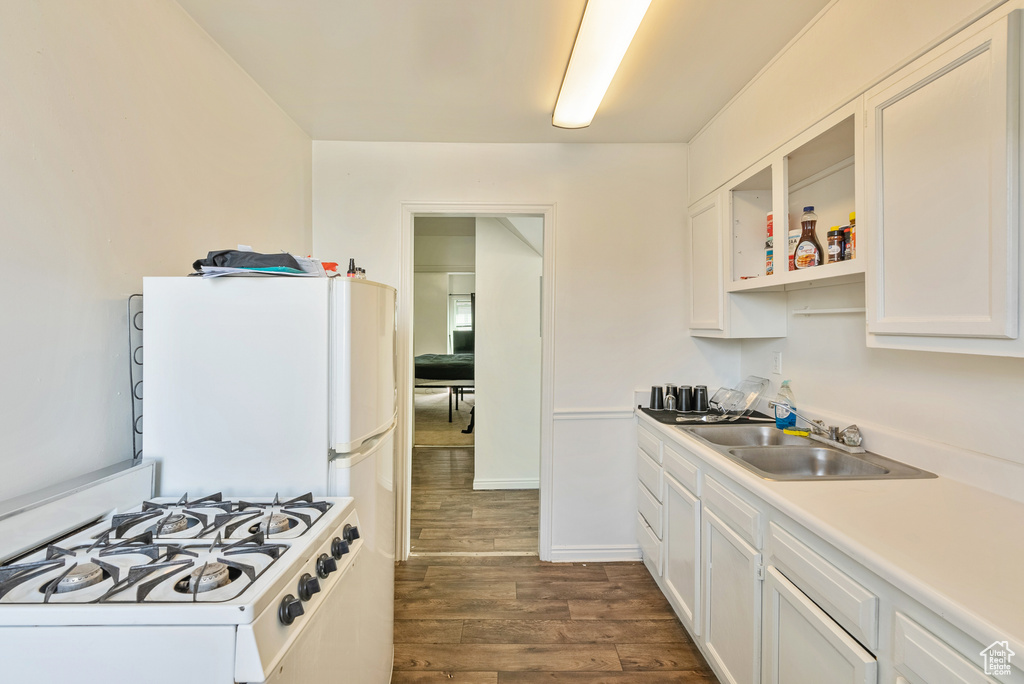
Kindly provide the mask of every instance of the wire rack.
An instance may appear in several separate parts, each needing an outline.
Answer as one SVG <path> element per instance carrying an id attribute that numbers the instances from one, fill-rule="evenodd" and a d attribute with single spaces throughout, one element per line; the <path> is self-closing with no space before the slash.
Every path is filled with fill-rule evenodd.
<path id="1" fill-rule="evenodd" d="M 143 332 L 143 294 L 132 294 L 127 301 L 129 354 L 129 375 L 131 387 L 132 428 L 133 458 L 136 462 L 141 461 L 143 448 Z"/>

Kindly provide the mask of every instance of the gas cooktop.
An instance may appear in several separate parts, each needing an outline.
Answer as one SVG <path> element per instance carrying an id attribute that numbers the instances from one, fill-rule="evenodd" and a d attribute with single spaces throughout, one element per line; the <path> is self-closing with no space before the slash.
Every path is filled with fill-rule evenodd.
<path id="1" fill-rule="evenodd" d="M 225 500 L 219 493 L 191 501 L 186 497 L 145 501 L 141 506 L 88 525 L 5 564 L 0 566 L 0 604 L 137 603 L 216 603 L 237 598 L 296 545 L 335 505 L 327 500 L 314 500 L 311 494 L 282 501 L 277 497 L 270 501 Z"/>

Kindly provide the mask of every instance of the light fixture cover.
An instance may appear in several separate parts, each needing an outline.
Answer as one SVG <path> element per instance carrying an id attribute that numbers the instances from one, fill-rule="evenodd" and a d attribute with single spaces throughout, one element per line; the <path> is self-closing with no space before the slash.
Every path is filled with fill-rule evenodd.
<path id="1" fill-rule="evenodd" d="M 581 128 L 589 126 L 621 61 L 652 0 L 588 0 L 553 114 L 552 125 L 563 128 Z"/>

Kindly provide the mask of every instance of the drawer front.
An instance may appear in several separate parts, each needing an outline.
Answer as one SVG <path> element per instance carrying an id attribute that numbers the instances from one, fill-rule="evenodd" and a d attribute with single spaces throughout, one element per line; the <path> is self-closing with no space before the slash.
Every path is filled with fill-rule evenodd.
<path id="1" fill-rule="evenodd" d="M 696 496 L 700 496 L 698 476 L 699 472 L 698 466 L 691 460 L 684 450 L 666 442 L 663 447 L 664 457 L 663 463 L 666 473 L 673 476 L 678 482 L 686 487 Z"/>
<path id="2" fill-rule="evenodd" d="M 637 539 L 643 553 L 644 559 L 653 573 L 659 577 L 662 573 L 662 546 L 661 542 L 655 535 L 653 531 L 643 518 L 638 512 L 637 517 Z"/>
<path id="3" fill-rule="evenodd" d="M 647 489 L 644 485 L 638 484 L 638 509 L 658 539 L 663 539 L 662 526 L 662 506 Z"/>
<path id="4" fill-rule="evenodd" d="M 705 477 L 702 498 L 704 505 L 712 510 L 738 533 L 758 549 L 762 548 L 761 527 L 761 514 L 758 510 L 711 477 Z"/>
<path id="5" fill-rule="evenodd" d="M 940 682 L 944 684 L 996 684 L 997 680 L 988 676 L 976 665 L 972 663 L 940 639 L 898 611 L 895 616 L 894 645 L 894 664 L 898 672 L 904 676 L 910 684 L 931 684 Z"/>
<path id="6" fill-rule="evenodd" d="M 878 684 L 878 664 L 874 655 L 869 652 L 774 566 L 768 566 L 765 577 L 762 643 L 762 684 Z"/>
<path id="7" fill-rule="evenodd" d="M 652 458 L 658 464 L 662 463 L 661 441 L 641 426 L 638 426 L 638 446 Z"/>
<path id="8" fill-rule="evenodd" d="M 661 467 L 656 463 L 642 450 L 638 449 L 638 461 L 637 466 L 639 479 L 654 496 L 657 501 L 662 501 L 663 497 L 663 477 Z"/>
<path id="9" fill-rule="evenodd" d="M 797 586 L 834 620 L 855 638 L 870 649 L 878 649 L 878 620 L 879 598 L 840 570 L 812 549 L 776 524 L 771 522 L 768 533 L 769 537 L 768 544 L 772 559 L 791 582 Z"/>

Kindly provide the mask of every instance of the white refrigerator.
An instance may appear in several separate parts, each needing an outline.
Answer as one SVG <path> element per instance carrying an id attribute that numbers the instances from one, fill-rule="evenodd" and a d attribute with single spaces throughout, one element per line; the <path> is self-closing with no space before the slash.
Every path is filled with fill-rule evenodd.
<path id="1" fill-rule="evenodd" d="M 362 662 L 365 683 L 389 682 L 393 650 L 393 586 L 395 551 L 394 439 L 396 415 L 395 289 L 378 283 L 348 278 L 260 277 L 165 277 L 144 279 L 144 456 L 158 461 L 157 490 L 161 496 L 199 496 L 219 491 L 226 495 L 294 497 L 311 491 L 315 496 L 354 496 L 369 568 L 374 584 L 363 592 L 355 609 L 373 617 L 352 654 Z"/>

